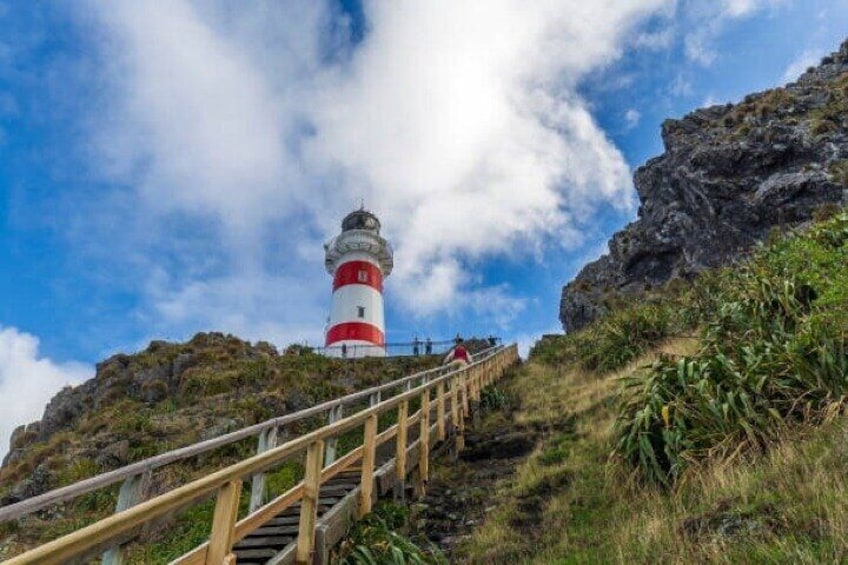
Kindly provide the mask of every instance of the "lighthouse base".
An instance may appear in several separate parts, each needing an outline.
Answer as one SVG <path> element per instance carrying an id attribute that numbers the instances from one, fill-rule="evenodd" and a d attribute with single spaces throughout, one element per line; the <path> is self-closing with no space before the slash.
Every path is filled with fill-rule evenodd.
<path id="1" fill-rule="evenodd" d="M 323 351 L 326 356 L 337 358 L 386 357 L 386 350 L 384 346 L 361 340 L 345 340 L 336 342 L 326 346 Z"/>

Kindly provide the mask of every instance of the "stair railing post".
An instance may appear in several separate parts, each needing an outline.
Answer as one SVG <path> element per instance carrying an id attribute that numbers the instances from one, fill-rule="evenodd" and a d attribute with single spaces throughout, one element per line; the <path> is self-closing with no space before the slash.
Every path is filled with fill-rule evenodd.
<path id="1" fill-rule="evenodd" d="M 465 379 L 465 374 L 463 373 L 457 378 L 458 385 L 459 402 L 458 400 L 459 412 L 457 422 L 456 451 L 458 455 L 464 448 L 465 419 L 468 413 L 468 402 L 467 389 Z"/>
<path id="2" fill-rule="evenodd" d="M 396 470 L 397 488 L 395 491 L 395 497 L 403 501 L 405 498 L 407 464 L 408 430 L 408 422 L 409 402 L 405 400 L 398 405 L 398 430 L 396 438 Z"/>
<path id="3" fill-rule="evenodd" d="M 430 414 L 431 410 L 430 401 L 430 389 L 424 391 L 421 397 L 421 412 L 419 442 L 419 459 L 416 489 L 416 494 L 418 498 L 423 498 L 426 494 L 426 487 L 429 477 L 429 457 L 430 435 Z"/>
<path id="4" fill-rule="evenodd" d="M 461 384 L 462 402 L 463 416 L 467 416 L 469 413 L 469 374 L 468 369 L 464 369 L 461 373 Z"/>
<path id="5" fill-rule="evenodd" d="M 445 415 L 445 385 L 443 380 L 437 386 L 437 419 L 438 441 L 443 442 L 446 438 Z"/>
<path id="6" fill-rule="evenodd" d="M 475 428 L 479 427 L 480 421 L 480 409 L 481 387 L 480 383 L 481 367 L 477 366 L 472 369 L 470 380 L 471 382 L 471 408 L 472 424 Z"/>
<path id="7" fill-rule="evenodd" d="M 304 485 L 299 522 L 295 561 L 299 565 L 309 565 L 312 561 L 312 555 L 315 544 L 315 528 L 317 520 L 317 512 L 321 481 L 321 476 L 324 444 L 323 440 L 318 440 L 307 446 L 305 469 Z"/>
<path id="8" fill-rule="evenodd" d="M 364 432 L 362 467 L 361 471 L 359 515 L 360 517 L 364 516 L 370 512 L 372 507 L 375 459 L 376 459 L 376 441 L 378 418 L 377 414 L 370 414 L 365 421 Z"/>
<path id="9" fill-rule="evenodd" d="M 124 480 L 120 488 L 118 498 L 115 509 L 115 513 L 126 510 L 142 501 L 144 491 L 150 480 L 151 472 L 147 472 L 134 475 Z M 119 546 L 115 546 L 107 550 L 103 553 L 101 561 L 103 565 L 121 565 L 123 562 L 123 549 Z"/>
<path id="10" fill-rule="evenodd" d="M 250 503 L 249 504 L 249 513 L 252 513 L 263 505 L 265 501 L 266 479 L 265 473 L 258 473 L 252 476 Z M 260 454 L 272 448 L 276 447 L 278 431 L 276 425 L 262 430 L 258 437 L 257 454 Z"/>
<path id="11" fill-rule="evenodd" d="M 333 463 L 336 459 L 338 441 L 337 437 L 333 437 L 326 440 L 324 458 L 325 456 L 324 465 L 328 466 Z M 343 418 L 343 406 L 340 402 L 337 406 L 329 409 L 328 414 L 328 424 L 331 425 Z"/>
<path id="12" fill-rule="evenodd" d="M 454 375 L 451 379 L 451 433 L 453 434 L 456 445 L 453 456 L 457 458 L 464 445 L 462 437 L 462 408 L 459 404 L 459 375 Z"/>
<path id="13" fill-rule="evenodd" d="M 235 564 L 235 556 L 232 552 L 235 525 L 237 517 L 242 484 L 242 480 L 234 480 L 226 483 L 219 489 L 213 517 L 212 531 L 210 537 L 209 546 L 206 557 L 206 565 Z"/>

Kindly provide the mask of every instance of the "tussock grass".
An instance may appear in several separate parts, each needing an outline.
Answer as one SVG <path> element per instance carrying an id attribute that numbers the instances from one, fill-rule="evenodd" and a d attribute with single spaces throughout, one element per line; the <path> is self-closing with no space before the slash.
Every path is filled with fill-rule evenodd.
<path id="1" fill-rule="evenodd" d="M 624 400 L 616 429 L 616 453 L 644 479 L 667 485 L 679 480 L 687 468 L 717 457 L 734 457 L 749 450 L 766 451 L 786 429 L 800 423 L 825 423 L 844 407 L 848 388 L 848 213 L 843 212 L 803 233 L 791 235 L 758 250 L 746 264 L 713 273 L 697 283 L 705 300 L 692 303 L 700 312 L 704 330 L 700 349 L 690 356 L 661 355 L 646 372 L 634 374 L 625 381 Z"/>

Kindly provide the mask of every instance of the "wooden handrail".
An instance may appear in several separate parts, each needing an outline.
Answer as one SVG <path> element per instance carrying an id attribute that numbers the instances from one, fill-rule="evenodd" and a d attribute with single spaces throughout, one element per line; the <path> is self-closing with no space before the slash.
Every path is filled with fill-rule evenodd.
<path id="1" fill-rule="evenodd" d="M 322 413 L 339 406 L 349 404 L 381 392 L 392 389 L 431 374 L 445 371 L 446 367 L 436 367 L 386 383 L 331 400 L 294 413 L 270 419 L 217 437 L 163 453 L 93 477 L 48 492 L 10 505 L 0 507 L 0 522 L 16 519 L 24 515 L 41 510 L 51 505 L 69 501 L 75 498 L 170 464 L 255 436 L 271 428 L 284 426 Z M 486 358 L 504 346 L 495 346 L 477 354 Z"/>
<path id="2" fill-rule="evenodd" d="M 232 528 L 235 523 L 232 505 L 237 496 L 233 490 L 238 481 L 281 464 L 291 457 L 309 448 L 313 465 L 318 465 L 318 479 L 320 485 L 323 443 L 327 440 L 370 422 L 373 427 L 379 415 L 424 394 L 429 399 L 430 392 L 458 377 L 454 382 L 466 381 L 461 384 L 464 399 L 468 396 L 468 382 L 477 369 L 493 361 L 496 367 L 502 367 L 499 357 L 509 353 L 512 358 L 517 357 L 516 348 L 512 346 L 493 348 L 488 355 L 470 365 L 448 372 L 333 423 L 307 433 L 280 445 L 219 470 L 151 499 L 10 559 L 7 565 L 63 563 L 73 558 L 103 547 L 126 536 L 144 524 L 217 493 L 219 501 L 226 508 L 219 513 L 229 522 L 227 536 L 215 552 L 224 551 L 232 541 Z M 429 402 L 422 405 L 421 422 L 429 420 Z M 387 440 L 395 430 L 390 429 L 379 435 Z M 372 449 L 375 434 L 372 429 L 371 434 Z M 396 382 L 405 382 L 411 378 L 407 377 Z M 316 476 L 313 468 L 312 478 Z"/>

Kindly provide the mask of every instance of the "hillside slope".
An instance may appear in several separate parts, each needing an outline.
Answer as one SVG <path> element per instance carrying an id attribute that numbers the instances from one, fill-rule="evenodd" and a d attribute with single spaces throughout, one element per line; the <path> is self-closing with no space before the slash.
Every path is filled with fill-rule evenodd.
<path id="1" fill-rule="evenodd" d="M 745 255 L 755 242 L 763 240 L 774 227 L 784 228 L 806 222 L 822 205 L 848 205 L 848 42 L 841 48 L 787 86 L 748 96 L 740 103 L 700 109 L 678 120 L 666 120 L 661 129 L 666 153 L 651 160 L 637 170 L 633 179 L 641 203 L 636 221 L 611 237 L 608 254 L 589 264 L 563 288 L 560 306 L 560 319 L 566 332 L 580 329 L 627 296 L 638 296 L 674 278 L 689 279 L 705 269 L 726 264 Z"/>
<path id="2" fill-rule="evenodd" d="M 845 482 L 848 442 L 848 210 L 758 248 L 744 264 L 699 276 L 690 288 L 667 287 L 648 302 L 634 301 L 577 333 L 541 340 L 532 350 L 530 359 L 504 391 L 519 406 L 504 429 L 534 428 L 548 431 L 512 477 L 478 487 L 487 494 L 485 522 L 451 555 L 456 562 L 479 563 L 792 563 L 844 563 L 848 558 L 848 490 Z"/>
<path id="3" fill-rule="evenodd" d="M 440 364 L 441 356 L 349 359 L 330 359 L 295 344 L 281 354 L 270 344 L 262 342 L 253 344 L 222 333 L 199 333 L 186 343 L 152 342 L 147 349 L 133 355 L 119 354 L 99 363 L 95 377 L 76 387 L 63 389 L 50 401 L 41 420 L 15 430 L 10 450 L 0 471 L 0 505 L 9 504 L 151 456 L 207 439 L 386 381 L 393 380 Z M 117 497 L 117 486 L 0 526 L 0 558 L 10 556 L 112 512 Z M 147 495 L 151 497 L 256 450 L 254 437 L 179 464 L 171 465 L 159 472 Z M 154 558 L 149 555 L 134 556 L 132 562 L 165 562 L 207 535 L 206 523 L 197 518 L 202 527 L 196 532 L 168 532 L 174 539 Z M 278 481 L 291 481 L 293 470 L 282 470 Z M 184 520 L 192 528 L 195 520 Z"/>

